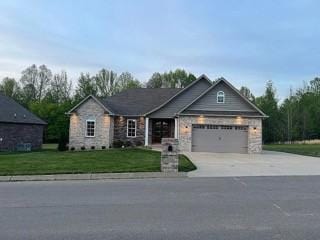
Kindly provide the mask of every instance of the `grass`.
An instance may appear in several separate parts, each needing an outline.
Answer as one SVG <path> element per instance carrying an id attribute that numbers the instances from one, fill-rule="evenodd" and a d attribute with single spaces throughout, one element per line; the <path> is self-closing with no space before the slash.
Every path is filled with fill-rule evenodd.
<path id="1" fill-rule="evenodd" d="M 277 151 L 291 153 L 310 156 L 320 157 L 320 144 L 271 144 L 269 145 L 264 145 L 263 148 L 264 150 Z"/>
<path id="2" fill-rule="evenodd" d="M 95 173 L 130 172 L 160 172 L 160 152 L 142 149 L 113 149 L 97 151 L 69 152 L 57 152 L 54 147 L 48 145 L 41 151 L 18 153 L 0 153 L 0 175 L 25 175 L 48 174 L 77 173 Z M 189 159 L 183 155 L 179 155 L 179 171 L 191 171 L 195 169 L 195 167 Z"/>

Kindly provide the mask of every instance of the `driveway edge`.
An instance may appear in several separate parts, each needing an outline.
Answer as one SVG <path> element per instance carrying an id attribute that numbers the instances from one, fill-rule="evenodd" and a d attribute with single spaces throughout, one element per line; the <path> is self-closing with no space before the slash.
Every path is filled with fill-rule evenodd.
<path id="1" fill-rule="evenodd" d="M 78 180 L 92 180 L 115 179 L 132 179 L 155 178 L 187 178 L 187 172 L 170 173 L 156 172 L 136 172 L 134 173 L 104 173 L 82 174 L 65 174 L 43 175 L 27 175 L 5 176 L 0 176 L 0 182 L 7 182 L 28 181 L 55 181 Z"/>

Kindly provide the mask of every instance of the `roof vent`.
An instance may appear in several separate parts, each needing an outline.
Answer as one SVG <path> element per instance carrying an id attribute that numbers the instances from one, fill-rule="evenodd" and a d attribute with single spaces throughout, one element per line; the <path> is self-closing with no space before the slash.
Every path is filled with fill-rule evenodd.
<path id="1" fill-rule="evenodd" d="M 26 115 L 24 113 L 23 117 L 26 118 Z"/>
<path id="2" fill-rule="evenodd" d="M 14 112 L 14 118 L 18 117 L 17 116 L 16 112 L 15 114 Z"/>

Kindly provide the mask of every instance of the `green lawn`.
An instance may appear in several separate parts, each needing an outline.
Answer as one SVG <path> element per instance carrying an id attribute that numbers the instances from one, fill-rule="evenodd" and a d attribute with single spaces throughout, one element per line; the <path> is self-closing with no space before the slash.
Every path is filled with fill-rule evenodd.
<path id="1" fill-rule="evenodd" d="M 285 152 L 303 155 L 311 156 L 320 157 L 320 144 L 272 144 L 268 145 L 264 145 L 263 148 L 265 150 L 276 151 Z"/>
<path id="2" fill-rule="evenodd" d="M 70 152 L 59 152 L 47 146 L 46 149 L 39 151 L 24 153 L 0 153 L 0 175 L 24 175 L 47 174 L 72 173 L 100 173 L 123 172 L 156 172 L 160 171 L 160 152 L 142 149 L 115 149 L 96 151 Z M 179 160 L 179 171 L 190 171 L 196 168 L 186 156 L 180 155 Z"/>

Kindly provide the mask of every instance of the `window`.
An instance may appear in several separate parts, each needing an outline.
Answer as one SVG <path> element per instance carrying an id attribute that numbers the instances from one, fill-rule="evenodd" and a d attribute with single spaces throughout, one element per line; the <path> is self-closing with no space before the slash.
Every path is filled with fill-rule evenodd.
<path id="1" fill-rule="evenodd" d="M 134 119 L 128 119 L 127 122 L 127 137 L 136 137 L 136 120 Z"/>
<path id="2" fill-rule="evenodd" d="M 87 120 L 86 123 L 86 137 L 95 137 L 95 120 Z"/>
<path id="3" fill-rule="evenodd" d="M 219 91 L 217 94 L 217 103 L 224 103 L 225 101 L 225 95 L 223 91 Z"/>

